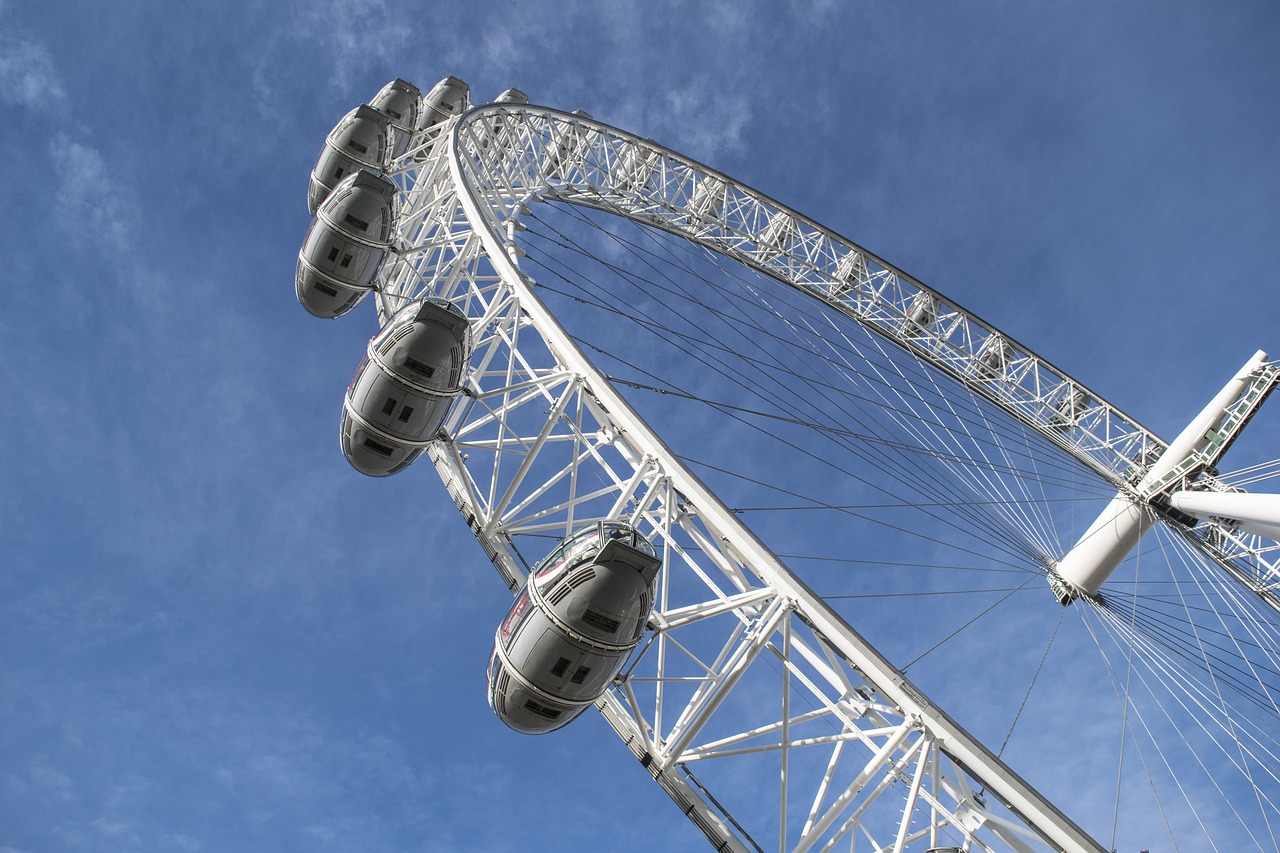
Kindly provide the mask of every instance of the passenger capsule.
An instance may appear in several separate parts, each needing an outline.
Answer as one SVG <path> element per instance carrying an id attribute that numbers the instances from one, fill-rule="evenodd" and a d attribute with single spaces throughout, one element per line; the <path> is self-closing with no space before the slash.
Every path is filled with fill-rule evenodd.
<path id="1" fill-rule="evenodd" d="M 572 535 L 534 568 L 497 632 L 488 670 L 490 706 L 507 726 L 522 733 L 539 734 L 563 727 L 604 694 L 645 632 L 661 562 L 650 542 L 628 525 L 616 522 L 599 522 Z"/>
<path id="2" fill-rule="evenodd" d="M 461 310 L 444 300 L 429 298 L 415 301 L 396 313 L 372 340 L 345 396 L 341 424 L 341 447 L 346 458 L 360 473 L 376 477 L 391 475 L 410 465 L 436 437 L 461 389 L 470 346 L 468 320 Z"/>
<path id="3" fill-rule="evenodd" d="M 500 112 L 490 118 L 488 126 L 488 134 L 482 135 L 478 140 L 478 144 L 481 150 L 486 150 L 493 146 L 499 149 L 503 149 L 511 145 L 511 141 L 507 136 L 511 135 L 503 116 Z M 500 94 L 495 100 L 495 104 L 521 105 L 528 104 L 529 100 L 527 95 L 519 89 L 509 88 Z"/>
<path id="4" fill-rule="evenodd" d="M 441 80 L 424 96 L 419 114 L 413 142 L 413 157 L 419 161 L 425 160 L 432 148 L 432 143 L 438 135 L 443 124 L 451 118 L 462 113 L 468 105 L 469 85 L 456 77 L 449 76 Z"/>
<path id="5" fill-rule="evenodd" d="M 689 214 L 686 220 L 690 224 L 697 224 L 718 218 L 723 207 L 727 196 L 727 185 L 722 181 L 712 176 L 707 176 L 696 185 L 688 207 Z"/>
<path id="6" fill-rule="evenodd" d="M 420 90 L 412 84 L 397 78 L 384 86 L 370 102 L 372 106 L 388 116 L 392 129 L 392 155 L 397 158 L 406 151 L 418 122 L 420 99 Z"/>
<path id="7" fill-rule="evenodd" d="M 557 123 L 554 127 L 553 136 L 554 142 L 548 149 L 547 159 L 545 168 L 548 174 L 567 180 L 570 172 L 571 165 L 580 158 L 587 145 L 589 131 L 578 123 Z M 591 115 L 581 110 L 574 110 L 570 115 L 591 120 Z"/>
<path id="8" fill-rule="evenodd" d="M 330 133 L 312 171 L 308 197 L 308 209 L 313 215 L 341 179 L 363 168 L 379 172 L 384 172 L 391 157 L 389 120 L 387 115 L 367 105 L 362 105 L 346 115 Z"/>
<path id="9" fill-rule="evenodd" d="M 503 92 L 495 99 L 495 103 L 507 103 L 524 105 L 529 103 L 529 98 L 527 94 L 520 90 L 514 87 L 508 89 Z"/>
<path id="10" fill-rule="evenodd" d="M 300 250 L 295 285 L 298 300 L 313 315 L 324 318 L 334 318 L 349 311 L 372 287 L 378 272 L 392 246 L 397 192 L 396 186 L 384 177 L 365 169 L 343 178 L 318 209 Z"/>

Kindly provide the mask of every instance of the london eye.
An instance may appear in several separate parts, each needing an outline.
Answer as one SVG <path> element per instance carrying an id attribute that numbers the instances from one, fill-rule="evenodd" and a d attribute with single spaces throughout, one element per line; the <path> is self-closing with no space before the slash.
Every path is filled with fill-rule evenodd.
<path id="1" fill-rule="evenodd" d="M 594 707 L 713 848 L 727 850 L 1099 850 L 1111 848 L 1118 824 L 1140 822 L 1181 849 L 1273 849 L 1280 801 L 1275 500 L 1243 489 L 1274 474 L 1273 466 L 1224 474 L 1223 459 L 1280 378 L 1264 353 L 1252 354 L 1173 441 L 1165 441 L 1026 346 L 867 249 L 725 174 L 590 116 L 532 105 L 515 89 L 474 108 L 463 82 L 449 77 L 425 94 L 398 80 L 339 122 L 317 161 L 309 201 L 315 217 L 298 260 L 297 297 L 312 314 L 336 318 L 372 295 L 381 325 L 345 397 L 341 446 L 356 469 L 376 477 L 433 465 L 458 510 L 515 602 L 495 638 L 489 702 L 505 723 L 524 732 L 557 729 Z M 1024 779 L 1017 758 L 1034 753 L 1059 761 L 1063 772 Z M 935 625 L 915 604 L 924 596 L 954 601 L 955 620 Z M 1098 779 L 1092 754 L 1105 755 L 1110 778 Z"/>

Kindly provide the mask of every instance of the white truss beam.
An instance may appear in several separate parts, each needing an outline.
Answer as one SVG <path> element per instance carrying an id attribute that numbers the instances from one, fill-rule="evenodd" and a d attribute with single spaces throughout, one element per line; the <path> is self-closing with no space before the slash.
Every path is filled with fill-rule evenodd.
<path id="1" fill-rule="evenodd" d="M 397 178 L 404 190 L 402 249 L 378 297 L 384 317 L 406 299 L 429 293 L 457 301 L 473 320 L 476 354 L 465 404 L 457 406 L 430 455 L 448 491 L 509 588 L 516 588 L 530 567 L 516 540 L 535 532 L 565 535 L 590 518 L 619 518 L 638 524 L 664 554 L 664 572 L 650 637 L 597 707 L 653 777 L 718 849 L 743 850 L 759 844 L 725 793 L 710 794 L 690 768 L 771 759 L 779 791 L 773 821 L 779 850 L 827 850 L 856 834 L 883 850 L 904 850 L 916 843 L 967 849 L 1102 850 L 1099 845 L 939 709 L 783 565 L 678 459 L 596 370 L 538 298 L 511 246 L 533 204 L 580 204 L 653 225 L 765 272 L 837 308 L 985 397 L 1119 487 L 1140 477 L 1165 444 L 1084 386 L 941 295 L 796 212 L 661 146 L 579 116 L 510 103 L 482 107 L 453 120 L 429 151 L 399 161 Z M 1274 555 L 1233 529 L 1206 524 L 1197 545 L 1269 582 L 1275 581 Z"/>

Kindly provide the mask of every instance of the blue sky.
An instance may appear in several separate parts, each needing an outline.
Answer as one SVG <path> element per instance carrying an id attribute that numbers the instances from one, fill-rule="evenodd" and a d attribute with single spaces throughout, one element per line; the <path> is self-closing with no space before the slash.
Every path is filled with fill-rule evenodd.
<path id="1" fill-rule="evenodd" d="M 539 103 L 588 113 L 711 164 L 845 234 L 995 323 L 1169 439 L 1256 348 L 1278 353 L 1280 234 L 1280 9 L 1270 3 L 968 4 L 814 3 L 392 3 L 373 0 L 166 3 L 0 2 L 0 152 L 8 184 L 0 224 L 8 298 L 0 314 L 0 377 L 8 414 L 0 423 L 0 851 L 325 849 L 616 850 L 699 849 L 700 838 L 592 713 L 555 737 L 523 738 L 503 729 L 485 704 L 483 671 L 494 628 L 510 602 L 429 468 L 374 482 L 350 470 L 336 446 L 340 397 L 375 324 L 367 307 L 341 323 L 316 322 L 296 304 L 291 287 L 310 167 L 332 123 L 396 75 L 426 87 L 449 73 L 467 81 L 477 102 L 515 85 Z M 1251 430 L 1274 457 L 1276 419 L 1266 411 Z"/>

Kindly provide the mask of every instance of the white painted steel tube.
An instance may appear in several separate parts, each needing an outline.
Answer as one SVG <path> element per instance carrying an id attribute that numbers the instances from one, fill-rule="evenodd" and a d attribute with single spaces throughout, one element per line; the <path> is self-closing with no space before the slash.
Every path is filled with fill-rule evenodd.
<path id="1" fill-rule="evenodd" d="M 1166 451 L 1153 465 L 1138 487 L 1140 493 L 1151 487 L 1162 477 L 1167 474 L 1194 452 L 1203 449 L 1207 442 L 1207 434 L 1221 422 L 1227 410 L 1243 393 L 1251 377 L 1267 360 L 1267 353 L 1258 350 L 1254 355 L 1168 447 Z"/>
<path id="2" fill-rule="evenodd" d="M 1077 543 L 1057 565 L 1056 571 L 1075 593 L 1085 595 L 1095 595 L 1103 584 L 1137 544 L 1154 522 L 1154 516 L 1121 492 L 1110 502 Z"/>
<path id="3" fill-rule="evenodd" d="M 1181 491 L 1171 495 L 1171 503 L 1174 508 L 1202 519 L 1227 518 L 1238 522 L 1242 530 L 1280 542 L 1280 494 L 1223 493 L 1219 492 Z"/>
<path id="4" fill-rule="evenodd" d="M 1057 574 L 1078 594 L 1090 596 L 1097 594 L 1102 585 L 1132 550 L 1154 522 L 1154 516 L 1124 491 L 1112 500 L 1077 543 L 1056 566 Z M 1137 486 L 1137 494 L 1143 495 L 1168 473 L 1206 445 L 1210 431 L 1214 429 L 1246 388 L 1252 374 L 1267 361 L 1267 354 L 1259 350 L 1174 440 L 1152 466 Z"/>

